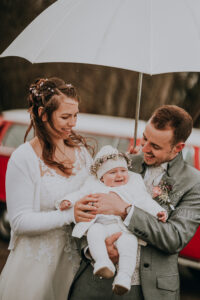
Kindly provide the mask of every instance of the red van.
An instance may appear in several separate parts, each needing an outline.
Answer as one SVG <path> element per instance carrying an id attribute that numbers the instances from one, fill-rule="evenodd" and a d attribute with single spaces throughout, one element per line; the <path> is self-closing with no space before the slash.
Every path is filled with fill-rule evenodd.
<path id="1" fill-rule="evenodd" d="M 26 110 L 11 110 L 3 112 L 0 116 L 0 235 L 4 238 L 9 239 L 9 235 L 10 231 L 9 224 L 7 217 L 6 206 L 5 181 L 5 175 L 8 161 L 11 154 L 17 146 L 18 147 L 23 141 L 25 132 L 29 123 L 29 116 Z M 79 114 L 76 129 L 79 132 L 83 135 L 93 138 L 98 142 L 96 152 L 104 145 L 109 144 L 124 152 L 129 148 L 133 134 L 134 126 L 134 120 L 125 118 L 87 114 Z M 200 226 L 195 235 L 185 248 L 180 252 L 179 263 L 196 269 L 200 269 Z M 187 142 L 186 146 L 183 151 L 183 155 L 185 160 L 199 170 L 200 170 L 200 129 L 193 129 L 193 131 Z M 143 121 L 139 121 L 138 128 L 138 136 L 137 143 L 139 143 L 143 133 L 146 123 Z M 29 138 L 33 136 L 31 132 Z"/>

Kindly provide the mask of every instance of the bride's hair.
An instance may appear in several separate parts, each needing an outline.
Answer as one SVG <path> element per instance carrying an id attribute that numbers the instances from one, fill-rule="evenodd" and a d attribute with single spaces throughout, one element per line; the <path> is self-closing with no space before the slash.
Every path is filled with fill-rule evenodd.
<path id="1" fill-rule="evenodd" d="M 27 136 L 33 126 L 34 133 L 44 145 L 42 151 L 42 157 L 45 163 L 51 166 L 55 167 L 59 169 L 68 176 L 72 175 L 72 171 L 73 167 L 71 161 L 69 162 L 71 166 L 66 167 L 63 163 L 57 162 L 53 159 L 55 151 L 55 146 L 52 139 L 52 135 L 50 131 L 47 127 L 42 120 L 43 115 L 46 114 L 48 123 L 53 130 L 57 131 L 54 126 L 52 119 L 52 113 L 57 110 L 64 95 L 78 102 L 79 102 L 79 97 L 75 88 L 72 84 L 67 84 L 61 79 L 56 77 L 52 77 L 54 78 L 44 79 L 45 78 L 38 79 L 30 85 L 28 99 L 29 111 L 31 119 L 31 122 L 26 132 L 25 136 L 24 141 L 26 141 Z M 64 140 L 65 145 L 71 147 L 77 147 L 84 146 L 88 149 L 92 147 L 87 144 L 87 143 L 85 138 L 78 134 L 73 131 L 72 130 L 70 136 Z M 39 107 L 43 107 L 41 115 L 38 111 Z"/>

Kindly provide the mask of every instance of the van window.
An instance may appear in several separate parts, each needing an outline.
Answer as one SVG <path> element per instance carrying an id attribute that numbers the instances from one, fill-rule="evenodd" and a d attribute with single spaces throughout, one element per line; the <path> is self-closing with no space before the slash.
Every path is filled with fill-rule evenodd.
<path id="1" fill-rule="evenodd" d="M 120 152 L 127 152 L 129 148 L 130 143 L 130 139 L 126 138 L 128 139 L 124 138 L 120 138 L 119 140 L 118 147 L 117 147 Z"/>
<path id="2" fill-rule="evenodd" d="M 19 124 L 12 124 L 8 129 L 2 141 L 2 146 L 4 146 L 12 148 L 16 148 L 21 144 L 25 141 L 24 140 L 25 133 L 27 129 L 27 125 Z M 30 140 L 33 136 L 33 131 L 31 131 L 28 136 L 27 140 Z"/>

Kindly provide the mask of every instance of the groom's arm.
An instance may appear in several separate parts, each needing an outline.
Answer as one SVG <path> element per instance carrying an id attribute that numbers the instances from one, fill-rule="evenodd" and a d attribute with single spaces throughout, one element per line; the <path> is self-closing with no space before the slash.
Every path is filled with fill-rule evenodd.
<path id="1" fill-rule="evenodd" d="M 183 249 L 194 235 L 200 223 L 200 184 L 198 183 L 183 196 L 176 208 L 171 214 L 167 222 L 165 223 L 160 222 L 154 217 L 142 210 L 134 206 L 134 208 L 132 216 L 128 225 L 128 229 L 135 235 L 141 238 L 141 239 L 167 253 L 176 253 Z M 118 197 L 113 199 L 108 195 L 100 194 L 98 200 L 99 206 L 98 213 L 103 213 L 119 215 L 123 220 L 126 216 L 126 203 Z"/>
<path id="2" fill-rule="evenodd" d="M 194 235 L 200 223 L 200 184 L 196 184 L 193 188 L 184 195 L 175 209 L 171 214 L 167 222 L 163 223 L 159 222 L 158 220 L 142 210 L 136 207 L 135 208 L 130 222 L 128 228 L 131 232 L 144 240 L 148 243 L 168 253 L 175 253 L 181 251 L 186 245 Z"/>

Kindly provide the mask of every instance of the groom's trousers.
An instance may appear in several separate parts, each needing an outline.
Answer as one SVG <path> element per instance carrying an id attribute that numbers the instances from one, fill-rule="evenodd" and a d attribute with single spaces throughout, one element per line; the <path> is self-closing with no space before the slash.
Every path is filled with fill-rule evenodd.
<path id="1" fill-rule="evenodd" d="M 69 293 L 68 300 L 144 300 L 142 292 L 141 286 L 132 286 L 131 290 L 127 293 L 122 296 L 115 295 L 112 291 L 112 285 L 114 278 L 108 279 L 102 279 L 98 277 L 93 275 L 93 268 L 90 264 L 83 261 L 81 266 L 82 272 L 76 276 Z"/>

